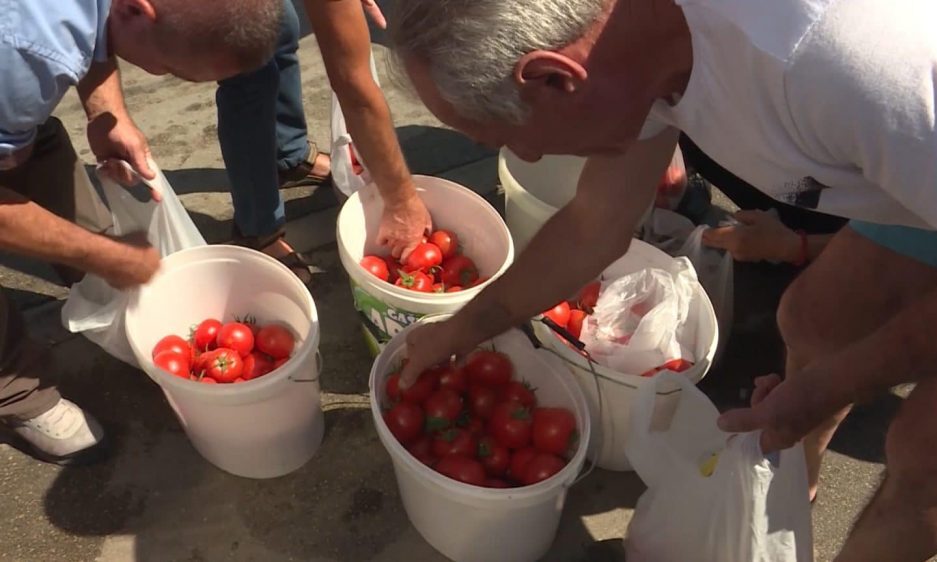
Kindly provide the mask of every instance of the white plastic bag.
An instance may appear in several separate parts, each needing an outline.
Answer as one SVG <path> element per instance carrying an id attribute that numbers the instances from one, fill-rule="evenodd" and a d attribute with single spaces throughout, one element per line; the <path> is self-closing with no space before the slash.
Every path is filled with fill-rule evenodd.
<path id="1" fill-rule="evenodd" d="M 622 373 L 639 374 L 673 359 L 683 359 L 695 363 L 691 339 L 685 337 L 683 333 L 697 280 L 693 267 L 687 259 L 679 258 L 672 261 L 669 269 L 648 268 L 619 278 L 603 286 L 593 314 L 588 317 L 583 325 L 580 339 L 598 363 Z"/>
<path id="2" fill-rule="evenodd" d="M 801 445 L 766 457 L 761 452 L 759 444 L 760 432 L 732 435 L 720 431 L 716 425 L 718 411 L 705 395 L 683 376 L 662 372 L 642 386 L 633 402 L 629 432 L 625 447 L 629 460 L 649 489 L 639 498 L 626 538 L 627 561 L 632 562 L 692 561 L 697 562 L 809 562 L 813 560 L 811 519 L 804 453 Z M 679 401 L 668 428 L 652 427 L 656 390 L 675 386 L 680 388 Z"/>
<path id="3" fill-rule="evenodd" d="M 148 241 L 164 256 L 185 248 L 204 245 L 205 241 L 159 168 L 152 161 L 148 164 L 158 174 L 154 180 L 143 182 L 150 188 L 160 193 L 162 200 L 158 204 L 149 199 L 142 201 L 124 187 L 105 177 L 101 177 L 102 187 L 112 216 L 113 226 L 107 233 L 118 236 L 136 232 L 146 232 Z M 130 296 L 128 292 L 116 290 L 99 277 L 89 274 L 72 288 L 62 311 L 62 323 L 72 333 L 81 333 L 111 355 L 130 365 L 138 366 L 126 336 L 124 325 L 124 312 Z"/>
<path id="4" fill-rule="evenodd" d="M 366 166 L 355 148 L 351 137 L 347 130 L 345 119 L 337 95 L 332 90 L 331 103 L 331 172 L 334 184 L 344 195 L 349 196 L 369 184 L 372 180 Z M 379 85 L 373 53 L 370 58 L 370 67 L 373 80 Z"/>
<path id="5" fill-rule="evenodd" d="M 733 321 L 734 294 L 734 269 L 732 256 L 727 252 L 706 246 L 702 242 L 702 235 L 708 227 L 704 225 L 695 227 L 689 219 L 672 211 L 656 209 L 645 225 L 644 240 L 673 256 L 682 256 L 688 258 L 693 265 L 700 283 L 709 297 L 716 315 L 720 331 L 719 354 L 729 339 Z"/>

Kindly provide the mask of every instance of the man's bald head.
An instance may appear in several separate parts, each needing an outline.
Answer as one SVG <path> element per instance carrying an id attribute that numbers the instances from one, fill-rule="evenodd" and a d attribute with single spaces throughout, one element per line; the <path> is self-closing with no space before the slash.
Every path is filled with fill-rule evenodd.
<path id="1" fill-rule="evenodd" d="M 113 0 L 108 24 L 114 53 L 152 73 L 159 74 L 171 73 L 186 79 L 196 81 L 217 80 L 260 67 L 271 58 L 275 47 L 283 14 L 282 0 Z"/>

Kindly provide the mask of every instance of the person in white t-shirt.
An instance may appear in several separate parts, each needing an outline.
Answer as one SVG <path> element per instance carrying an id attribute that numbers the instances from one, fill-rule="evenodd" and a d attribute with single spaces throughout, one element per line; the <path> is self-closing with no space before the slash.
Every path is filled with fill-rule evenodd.
<path id="1" fill-rule="evenodd" d="M 937 33 L 937 1 L 920 0 L 531 0 L 525 2 L 397 0 L 391 24 L 391 44 L 422 100 L 442 121 L 487 144 L 507 147 L 532 162 L 545 153 L 588 156 L 575 197 L 543 227 L 509 271 L 448 321 L 411 331 L 403 385 L 429 365 L 472 350 L 478 343 L 521 322 L 572 294 L 628 249 L 634 225 L 654 198 L 654 190 L 682 131 L 716 162 L 777 200 L 853 219 L 784 294 L 778 320 L 790 354 L 785 380 L 772 375 L 758 379 L 753 408 L 726 413 L 719 422 L 728 431 L 764 430 L 764 449 L 780 449 L 805 440 L 812 488 L 816 487 L 820 457 L 851 404 L 903 382 L 918 382 L 890 427 L 887 439 L 887 478 L 843 548 L 840 560 L 922 560 L 937 552 L 937 350 L 930 335 L 937 318 L 937 182 Z"/>

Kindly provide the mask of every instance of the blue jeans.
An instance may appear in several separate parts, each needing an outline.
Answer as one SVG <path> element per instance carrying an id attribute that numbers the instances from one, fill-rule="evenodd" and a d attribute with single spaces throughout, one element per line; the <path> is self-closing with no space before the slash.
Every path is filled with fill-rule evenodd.
<path id="1" fill-rule="evenodd" d="M 241 235 L 250 237 L 271 235 L 279 230 L 285 222 L 285 212 L 279 189 L 278 171 L 292 168 L 308 157 L 307 129 L 302 101 L 300 70 L 297 54 L 300 31 L 299 19 L 291 0 L 284 0 L 285 10 L 276 51 L 273 58 L 260 69 L 220 81 L 216 93 L 219 142 L 230 182 L 235 224 Z"/>

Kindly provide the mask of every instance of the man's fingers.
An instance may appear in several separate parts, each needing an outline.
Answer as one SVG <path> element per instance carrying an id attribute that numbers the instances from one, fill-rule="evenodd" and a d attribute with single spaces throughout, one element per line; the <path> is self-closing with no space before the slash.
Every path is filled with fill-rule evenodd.
<path id="1" fill-rule="evenodd" d="M 148 160 L 149 154 L 149 150 L 145 147 L 133 151 L 130 153 L 131 165 L 136 173 L 142 177 L 149 180 L 155 179 L 156 175 L 154 171 L 149 166 Z"/>
<path id="2" fill-rule="evenodd" d="M 781 377 L 775 374 L 759 377 L 755 379 L 755 386 L 751 400 L 751 405 L 755 406 L 764 400 L 773 389 L 779 385 L 782 381 Z"/>
<path id="3" fill-rule="evenodd" d="M 386 29 L 387 25 L 386 19 L 383 14 L 379 6 L 375 2 L 374 0 L 362 0 L 363 7 L 365 12 L 375 25 L 381 29 Z"/>
<path id="4" fill-rule="evenodd" d="M 736 227 L 732 226 L 726 226 L 728 227 L 710 228 L 703 231 L 702 240 L 705 245 L 715 248 L 727 250 L 732 242 L 736 232 Z"/>
<path id="5" fill-rule="evenodd" d="M 408 244 L 401 244 L 402 249 L 400 255 L 400 260 L 405 260 L 413 251 L 416 248 L 417 244 L 412 242 Z"/>
<path id="6" fill-rule="evenodd" d="M 720 416 L 717 423 L 719 428 L 723 431 L 730 433 L 744 433 L 757 430 L 763 428 L 763 420 L 757 408 L 744 408 L 731 410 L 725 413 Z"/>
<path id="7" fill-rule="evenodd" d="M 766 212 L 759 210 L 741 210 L 732 215 L 735 219 L 744 224 L 753 224 L 762 220 L 767 216 Z"/>

